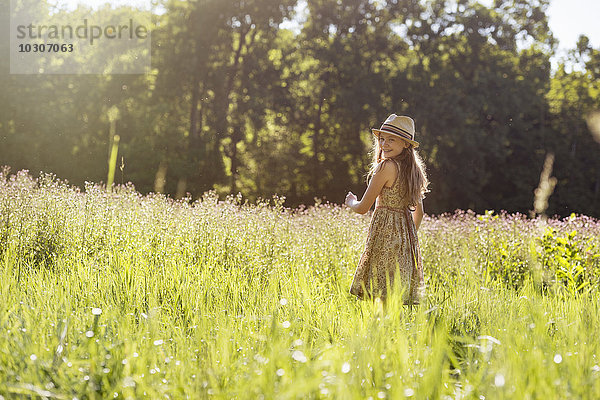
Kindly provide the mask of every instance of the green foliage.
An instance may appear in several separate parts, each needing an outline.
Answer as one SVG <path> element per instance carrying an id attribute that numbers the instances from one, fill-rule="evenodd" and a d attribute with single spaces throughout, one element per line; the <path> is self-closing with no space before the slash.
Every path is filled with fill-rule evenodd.
<path id="1" fill-rule="evenodd" d="M 486 269 L 491 279 L 497 279 L 515 288 L 522 286 L 529 275 L 529 264 L 523 258 L 524 249 L 520 241 L 514 241 L 512 242 L 502 242 L 496 243 L 490 256 L 487 260 Z"/>
<path id="2" fill-rule="evenodd" d="M 506 235 L 505 227 L 498 228 L 494 226 L 500 216 L 494 215 L 494 210 L 486 210 L 484 214 L 476 218 L 483 223 L 483 227 L 478 227 L 477 231 L 482 235 L 486 236 L 484 241 L 485 257 L 481 260 L 485 273 L 484 281 L 486 285 L 492 281 L 498 281 L 507 286 L 517 289 L 523 286 L 527 278 L 530 277 L 530 266 L 526 258 L 526 250 L 525 243 L 522 238 L 515 235 Z"/>
<path id="3" fill-rule="evenodd" d="M 581 293 L 586 293 L 599 283 L 600 273 L 600 254 L 598 254 L 598 246 L 589 240 L 576 239 L 577 231 L 573 230 L 565 235 L 560 235 L 554 228 L 547 228 L 539 242 L 541 249 L 539 256 L 541 264 L 545 271 L 551 274 L 553 281 L 563 286 L 569 295 L 575 295 Z"/>
<path id="4" fill-rule="evenodd" d="M 59 398 L 345 398 L 464 398 L 557 397 L 594 398 L 600 396 L 600 367 L 593 355 L 600 351 L 599 341 L 589 340 L 600 328 L 600 315 L 597 279 L 578 295 L 559 296 L 538 290 L 529 279 L 516 286 L 505 280 L 511 260 L 510 244 L 537 243 L 539 220 L 528 220 L 519 215 L 465 212 L 424 218 L 419 232 L 428 296 L 420 307 L 404 308 L 398 293 L 393 291 L 384 314 L 373 303 L 357 301 L 347 291 L 363 246 L 369 218 L 330 204 L 317 204 L 308 208 L 287 209 L 281 196 L 250 203 L 236 195 L 222 201 L 211 191 L 195 202 L 188 198 L 176 201 L 162 195 L 142 196 L 131 187 L 118 185 L 110 192 L 103 186 L 88 183 L 83 194 L 48 174 L 36 183 L 25 171 L 8 177 L 5 169 L 0 176 L 1 237 L 0 288 L 0 395 L 5 398 L 32 397 Z M 579 217 L 563 221 L 547 220 L 557 230 L 548 237 L 548 261 L 558 253 L 579 264 L 586 253 L 597 270 L 598 221 Z M 35 237 L 43 254 L 56 253 L 50 269 L 33 263 L 37 249 L 20 251 Z M 569 236 L 575 227 L 579 234 Z"/>
<path id="5" fill-rule="evenodd" d="M 585 123 L 584 116 L 600 107 L 600 52 L 583 36 L 569 56 L 569 64 L 549 70 L 555 42 L 547 25 L 547 1 L 532 0 L 481 2 L 465 0 L 450 8 L 444 0 L 390 2 L 385 7 L 375 0 L 323 0 L 185 1 L 161 1 L 165 12 L 146 21 L 152 32 L 152 69 L 147 75 L 0 75 L 0 159 L 15 170 L 51 171 L 82 187 L 86 181 L 105 180 L 112 135 L 121 137 L 118 162 L 125 167 L 113 177 L 118 183 L 133 182 L 142 193 L 163 191 L 177 198 L 216 190 L 220 197 L 239 192 L 252 201 L 275 194 L 285 195 L 288 207 L 311 203 L 315 197 L 339 202 L 346 190 L 363 191 L 372 137 L 369 129 L 379 125 L 390 112 L 410 114 L 415 118 L 420 149 L 434 187 L 426 201 L 427 212 L 439 213 L 460 208 L 482 213 L 491 208 L 527 213 L 532 206 L 532 189 L 538 185 L 544 153 L 556 154 L 555 172 L 558 182 L 548 208 L 549 215 L 576 212 L 597 216 L 600 209 L 600 183 L 598 147 Z M 101 46 L 84 55 L 90 61 L 119 57 Z M 58 11 L 52 18 L 83 17 L 92 11 L 82 6 L 75 11 Z M 32 13 L 49 19 L 49 4 L 26 2 Z M 121 112 L 113 126 L 107 112 L 115 107 Z M 124 6 L 115 12 L 122 18 L 136 11 Z M 97 15 L 99 23 L 110 16 L 106 7 Z M 297 30 L 285 29 L 296 14 Z M 0 65 L 8 72 L 9 59 L 1 59 Z M 5 36 L 0 48 L 7 50 L 9 35 Z M 7 12 L 2 26 L 11 26 Z"/>

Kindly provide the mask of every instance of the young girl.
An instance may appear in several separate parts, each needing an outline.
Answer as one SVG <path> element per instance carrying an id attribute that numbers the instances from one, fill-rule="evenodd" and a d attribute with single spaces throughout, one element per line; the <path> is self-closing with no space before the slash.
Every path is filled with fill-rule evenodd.
<path id="1" fill-rule="evenodd" d="M 404 304 L 418 304 L 424 294 L 423 270 L 417 232 L 424 214 L 422 200 L 429 184 L 425 171 L 424 163 L 415 149 L 420 144 L 414 140 L 415 130 L 414 122 L 410 117 L 391 114 L 379 129 L 371 129 L 376 138 L 374 145 L 373 163 L 368 175 L 371 179 L 363 197 L 360 202 L 352 192 L 348 192 L 345 202 L 353 211 L 362 214 L 366 213 L 376 199 L 376 206 L 371 219 L 365 250 L 362 254 L 351 285 L 350 293 L 361 299 L 367 297 L 380 298 L 384 305 L 388 292 L 388 281 L 391 286 L 397 276 L 404 290 Z"/>

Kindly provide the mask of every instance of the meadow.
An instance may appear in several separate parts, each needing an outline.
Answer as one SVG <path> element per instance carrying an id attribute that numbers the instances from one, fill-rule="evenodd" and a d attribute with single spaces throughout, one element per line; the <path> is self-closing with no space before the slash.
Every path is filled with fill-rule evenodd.
<path id="1" fill-rule="evenodd" d="M 347 291 L 364 243 L 370 215 L 359 215 L 342 206 L 320 203 L 294 209 L 284 208 L 284 198 L 275 197 L 250 204 L 233 195 L 221 201 L 210 191 L 200 199 L 173 200 L 160 194 L 140 195 L 131 184 L 107 188 L 89 182 L 82 191 L 47 173 L 34 180 L 26 170 L 12 175 L 4 168 L 0 176 L 0 399 L 27 398 L 70 399 L 391 399 L 404 398 L 427 399 L 600 399 L 600 292 L 600 221 L 581 215 L 551 219 L 489 211 L 481 215 L 468 211 L 425 217 L 419 231 L 427 289 L 426 301 L 415 307 L 402 306 L 397 295 L 392 296 L 384 313 L 373 302 L 356 300 Z"/>

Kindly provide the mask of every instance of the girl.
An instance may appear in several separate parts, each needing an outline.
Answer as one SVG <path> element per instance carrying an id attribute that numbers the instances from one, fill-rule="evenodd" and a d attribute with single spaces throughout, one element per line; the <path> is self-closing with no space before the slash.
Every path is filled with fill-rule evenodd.
<path id="1" fill-rule="evenodd" d="M 414 141 L 415 129 L 414 122 L 410 117 L 391 114 L 379 129 L 371 129 L 375 137 L 373 162 L 367 178 L 372 177 L 360 202 L 352 192 L 348 192 L 344 203 L 354 211 L 361 214 L 367 213 L 376 199 L 376 206 L 371 219 L 365 250 L 362 254 L 351 285 L 350 293 L 362 299 L 367 296 L 381 299 L 384 306 L 388 291 L 388 283 L 392 284 L 397 275 L 404 290 L 403 304 L 419 304 L 424 294 L 423 270 L 417 232 L 424 214 L 422 200 L 429 184 L 425 171 L 424 163 L 416 151 L 419 143 Z"/>

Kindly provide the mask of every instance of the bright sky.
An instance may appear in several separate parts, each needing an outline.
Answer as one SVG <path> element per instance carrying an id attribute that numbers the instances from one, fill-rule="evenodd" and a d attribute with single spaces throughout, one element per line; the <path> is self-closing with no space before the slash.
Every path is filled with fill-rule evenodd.
<path id="1" fill-rule="evenodd" d="M 590 40 L 591 46 L 597 49 L 600 48 L 600 25 L 599 21 L 600 13 L 600 0 L 550 0 L 550 5 L 548 10 L 549 22 L 549 26 L 554 36 L 559 42 L 559 47 L 557 53 L 553 59 L 553 67 L 556 67 L 556 62 L 565 56 L 568 49 L 574 49 L 578 38 L 581 34 L 585 34 Z"/>
<path id="2" fill-rule="evenodd" d="M 588 36 L 593 47 L 597 48 L 600 47 L 600 0 L 550 0 L 550 6 L 548 11 L 550 28 L 556 38 L 560 41 L 559 47 L 564 48 L 574 48 L 579 35 L 584 34 Z"/>
<path id="3" fill-rule="evenodd" d="M 591 45 L 595 48 L 600 48 L 600 0 L 550 0 L 550 5 L 548 11 L 550 29 L 559 41 L 559 51 L 554 61 L 560 58 L 566 54 L 566 50 L 574 48 L 579 35 L 584 34 L 589 37 Z M 151 0 L 86 0 L 85 4 L 89 6 L 96 7 L 105 3 L 109 3 L 112 5 L 135 5 L 145 9 L 151 9 Z M 58 3 L 66 6 L 70 9 L 82 0 L 58 0 Z M 490 0 L 483 0 L 483 4 Z"/>

